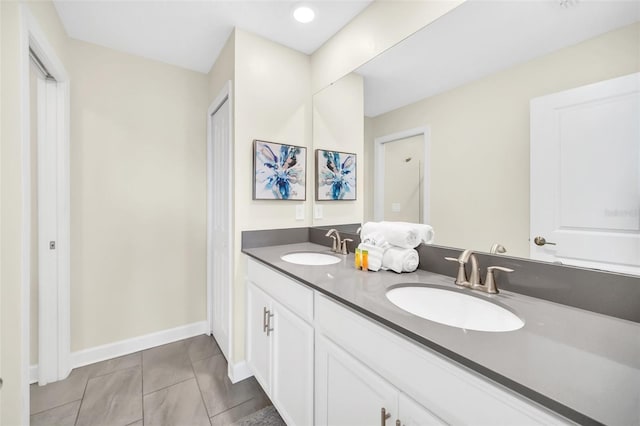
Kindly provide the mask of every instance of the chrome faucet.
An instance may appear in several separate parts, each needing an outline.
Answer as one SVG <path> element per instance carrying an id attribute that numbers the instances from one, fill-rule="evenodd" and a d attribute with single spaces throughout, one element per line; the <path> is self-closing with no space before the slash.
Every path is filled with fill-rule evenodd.
<path id="1" fill-rule="evenodd" d="M 486 292 L 492 294 L 497 294 L 499 291 L 494 274 L 494 270 L 497 270 L 505 272 L 513 272 L 513 270 L 508 268 L 496 266 L 488 267 L 485 281 L 486 283 L 482 284 L 479 265 L 476 257 L 472 250 L 468 249 L 462 252 L 458 258 L 445 257 L 446 260 L 458 262 L 459 266 L 455 284 L 461 286 L 471 288 L 471 289 Z M 466 264 L 470 261 L 471 263 L 471 274 L 468 280 L 467 278 L 466 269 Z"/>
<path id="2" fill-rule="evenodd" d="M 335 229 L 333 229 L 333 228 L 329 230 L 325 236 L 329 237 L 333 239 L 332 250 L 333 252 L 337 253 L 341 253 L 342 245 L 343 244 L 341 240 L 339 232 Z"/>

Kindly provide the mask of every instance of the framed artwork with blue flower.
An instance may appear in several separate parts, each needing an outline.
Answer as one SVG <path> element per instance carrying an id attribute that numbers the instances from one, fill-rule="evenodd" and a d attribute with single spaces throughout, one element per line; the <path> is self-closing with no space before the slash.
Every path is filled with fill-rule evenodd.
<path id="1" fill-rule="evenodd" d="M 283 144 L 258 140 L 254 140 L 254 153 L 253 162 L 254 166 L 253 195 L 253 200 L 287 200 L 302 201 L 306 200 L 306 147 Z"/>
<path id="2" fill-rule="evenodd" d="M 316 201 L 327 201 L 356 200 L 357 176 L 356 170 L 357 166 L 357 154 L 318 149 L 316 151 Z"/>

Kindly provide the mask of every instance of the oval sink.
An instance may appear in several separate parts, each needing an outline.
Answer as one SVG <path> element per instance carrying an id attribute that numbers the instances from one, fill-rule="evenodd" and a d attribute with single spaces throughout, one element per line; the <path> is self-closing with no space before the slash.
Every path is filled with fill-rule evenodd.
<path id="1" fill-rule="evenodd" d="M 295 264 L 311 266 L 318 266 L 335 264 L 340 262 L 341 258 L 334 256 L 330 254 L 317 252 L 293 252 L 281 256 L 281 259 L 287 262 Z"/>
<path id="2" fill-rule="evenodd" d="M 474 296 L 446 289 L 426 286 L 408 286 L 406 287 L 397 287 L 387 291 L 386 296 L 391 302 L 401 309 L 412 314 L 432 321 L 451 326 L 470 330 L 494 332 L 503 332 L 517 330 L 524 326 L 524 322 L 518 316 L 506 309 L 496 304 Z"/>

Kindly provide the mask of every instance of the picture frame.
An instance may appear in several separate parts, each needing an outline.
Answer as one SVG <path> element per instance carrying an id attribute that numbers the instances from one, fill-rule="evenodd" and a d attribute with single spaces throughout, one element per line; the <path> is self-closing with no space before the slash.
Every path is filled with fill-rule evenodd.
<path id="1" fill-rule="evenodd" d="M 331 150 L 320 149 L 316 149 L 315 153 L 316 161 L 316 186 L 315 197 L 316 201 L 353 201 L 357 199 L 357 155 L 354 153 L 349 153 Z"/>
<path id="2" fill-rule="evenodd" d="M 256 139 L 253 143 L 253 200 L 269 200 L 306 201 L 306 158 L 307 154 L 306 147 L 260 140 Z"/>

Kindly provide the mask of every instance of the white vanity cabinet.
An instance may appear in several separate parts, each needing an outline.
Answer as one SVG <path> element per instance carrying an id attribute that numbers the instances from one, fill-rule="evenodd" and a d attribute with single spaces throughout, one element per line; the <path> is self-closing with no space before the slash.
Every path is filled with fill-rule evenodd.
<path id="1" fill-rule="evenodd" d="M 478 373 L 456 363 L 318 292 L 249 258 L 247 292 L 247 364 L 288 425 L 344 426 L 415 426 L 451 424 L 460 425 L 539 425 L 566 424 L 570 422 L 510 390 L 494 383 Z M 390 416 L 382 421 L 382 409 Z"/>
<path id="2" fill-rule="evenodd" d="M 387 381 L 325 337 L 318 335 L 316 342 L 316 425 L 349 426 L 393 425 L 415 426 L 422 425 L 445 425 L 442 421 L 425 408 L 415 402 Z"/>
<path id="3" fill-rule="evenodd" d="M 313 291 L 255 262 L 249 261 L 249 281 L 247 285 L 247 362 L 254 375 L 272 401 L 287 425 L 313 425 L 313 374 L 314 330 L 311 324 L 313 308 Z"/>
<path id="4" fill-rule="evenodd" d="M 322 295 L 316 293 L 315 304 L 316 356 L 316 426 L 358 424 L 394 426 L 398 424 L 407 426 L 447 424 L 502 425 L 534 425 L 567 424 L 567 420 L 558 416 L 520 396 L 485 379 L 480 375 L 404 338 Z M 392 415 L 383 423 L 379 415 L 383 407 Z M 335 392 L 340 392 L 340 399 L 335 396 Z M 351 390 L 340 391 L 341 386 Z"/>

